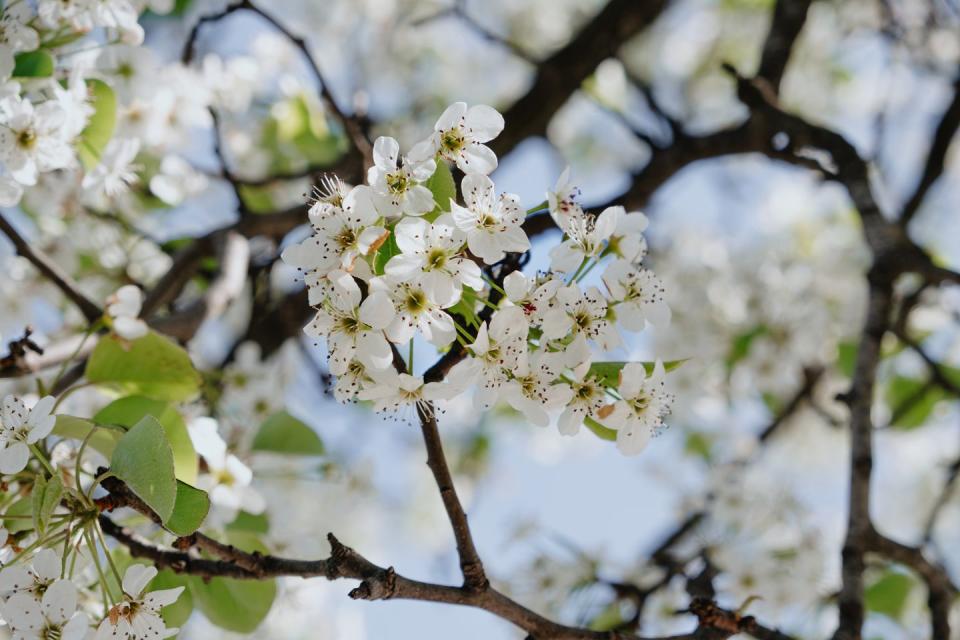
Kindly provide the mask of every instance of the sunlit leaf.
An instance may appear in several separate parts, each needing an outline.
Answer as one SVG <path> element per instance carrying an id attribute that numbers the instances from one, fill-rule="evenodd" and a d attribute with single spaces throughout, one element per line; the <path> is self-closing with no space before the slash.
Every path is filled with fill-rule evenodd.
<path id="1" fill-rule="evenodd" d="M 112 456 L 110 470 L 120 479 L 159 516 L 162 521 L 168 520 L 173 512 L 177 494 L 177 484 L 174 473 L 173 453 L 163 428 L 155 418 L 148 416 L 141 420 L 120 439 Z"/>
<path id="2" fill-rule="evenodd" d="M 917 583 L 913 578 L 905 573 L 889 571 L 865 589 L 864 601 L 868 610 L 886 615 L 894 620 L 898 620 L 904 612 L 910 592 Z"/>
<path id="3" fill-rule="evenodd" d="M 20 53 L 15 56 L 15 65 L 12 76 L 16 78 L 28 78 L 49 77 L 53 75 L 55 70 L 55 60 L 49 51 L 42 49 L 35 51 Z"/>
<path id="4" fill-rule="evenodd" d="M 424 184 L 429 188 L 433 195 L 436 205 L 433 211 L 423 216 L 428 220 L 433 221 L 442 213 L 450 210 L 450 200 L 456 198 L 456 185 L 449 167 L 442 161 L 438 161 L 435 172 L 432 175 Z"/>
<path id="5" fill-rule="evenodd" d="M 188 483 L 196 482 L 198 466 L 198 459 L 183 418 L 174 408 L 164 401 L 140 396 L 126 396 L 111 403 L 96 413 L 93 420 L 99 424 L 112 424 L 130 428 L 147 415 L 154 416 L 163 427 L 173 452 L 176 475 L 178 479 Z"/>
<path id="6" fill-rule="evenodd" d="M 210 501 L 207 493 L 181 481 L 177 481 L 175 505 L 171 514 L 164 522 L 165 528 L 179 536 L 187 536 L 196 531 L 203 523 L 210 509 Z"/>
<path id="7" fill-rule="evenodd" d="M 102 153 L 112 137 L 116 123 L 117 100 L 112 88 L 101 80 L 89 79 L 87 84 L 91 99 L 90 103 L 94 110 L 88 121 L 87 125 L 79 136 L 77 150 L 78 156 L 85 169 L 90 170 L 98 164 Z"/>
<path id="8" fill-rule="evenodd" d="M 258 451 L 272 452 L 293 455 L 321 455 L 325 452 L 322 440 L 313 429 L 285 411 L 281 411 L 272 415 L 263 422 L 254 438 L 252 449 Z"/>
<path id="9" fill-rule="evenodd" d="M 201 378 L 194 368 L 186 351 L 167 338 L 152 331 L 145 336 L 131 342 L 127 342 L 113 336 L 106 336 L 98 342 L 88 361 L 85 374 L 88 381 L 111 387 L 132 395 L 141 395 L 156 399 L 176 401 L 190 399 L 199 392 Z"/>

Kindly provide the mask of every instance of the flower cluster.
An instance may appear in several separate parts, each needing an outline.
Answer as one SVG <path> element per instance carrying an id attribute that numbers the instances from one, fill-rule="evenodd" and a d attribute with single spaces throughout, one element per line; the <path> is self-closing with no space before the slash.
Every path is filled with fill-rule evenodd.
<path id="1" fill-rule="evenodd" d="M 91 170 L 84 179 L 84 188 L 116 192 L 133 178 L 125 167 L 137 153 L 136 141 L 120 141 L 107 151 L 98 147 L 98 142 L 83 136 L 94 110 L 93 90 L 87 83 L 87 70 L 81 65 L 74 65 L 62 83 L 55 75 L 58 55 L 72 53 L 64 49 L 96 28 L 104 29 L 122 42 L 137 44 L 142 42 L 145 33 L 137 21 L 140 9 L 129 0 L 80 0 L 76 1 L 40 0 L 40 3 L 20 2 L 7 3 L 0 17 L 0 161 L 0 206 L 13 206 L 20 202 L 25 188 L 35 186 L 43 174 L 85 165 Z M 110 168 L 111 163 L 123 165 L 119 178 Z"/>
<path id="2" fill-rule="evenodd" d="M 396 139 L 377 138 L 367 184 L 348 188 L 336 179 L 328 179 L 310 210 L 312 235 L 284 250 L 282 259 L 303 271 L 316 316 L 304 330 L 311 337 L 327 339 L 330 372 L 337 377 L 336 396 L 341 400 L 369 400 L 380 411 L 394 411 L 413 404 L 429 412 L 433 400 L 448 399 L 476 385 L 476 406 L 487 410 L 500 398 L 537 425 L 549 425 L 551 412 L 559 413 L 559 432 L 573 436 L 584 422 L 601 435 L 615 429 L 619 448 L 627 454 L 639 452 L 669 410 L 673 397 L 664 390 L 664 365 L 595 362 L 594 347 L 604 352 L 622 345 L 620 330 L 641 331 L 647 323 L 666 324 L 670 315 L 659 279 L 644 266 L 646 217 L 614 205 L 597 214 L 583 211 L 567 170 L 542 205 L 526 212 L 515 194 L 499 193 L 488 174 L 497 167 L 497 158 L 486 144 L 504 128 L 503 117 L 489 106 L 454 103 L 440 116 L 431 135 L 402 156 Z M 545 209 L 563 232 L 562 241 L 550 251 L 550 271 L 533 275 L 521 273 L 516 257 L 532 248 L 523 226 L 528 214 Z M 440 350 L 456 348 L 462 356 L 443 381 L 427 381 L 413 372 L 414 341 L 418 336 Z M 450 161 L 465 174 L 457 190 L 445 161 Z M 603 263 L 599 281 L 587 278 Z M 411 354 L 402 362 L 401 350 Z"/>
<path id="3" fill-rule="evenodd" d="M 30 409 L 21 397 L 4 397 L 0 421 L 0 471 L 4 475 L 5 525 L 0 531 L 5 566 L 0 572 L 0 615 L 15 639 L 59 638 L 65 640 L 128 638 L 142 640 L 169 637 L 178 631 L 167 627 L 160 615 L 161 608 L 175 602 L 184 588 L 146 591 L 158 572 L 156 568 L 138 564 L 130 565 L 121 581 L 109 548 L 102 546 L 122 592 L 113 602 L 103 602 L 101 594 L 114 592 L 103 574 L 94 537 L 95 519 L 78 519 L 79 512 L 97 513 L 91 494 L 97 483 L 84 492 L 79 475 L 84 473 L 79 454 L 75 458 L 52 449 L 65 440 L 51 440 L 56 422 L 54 397 L 46 396 L 36 401 Z M 101 618 L 93 611 L 98 602 L 103 603 L 108 613 Z M 87 552 L 80 551 L 82 543 L 87 545 Z M 98 581 L 107 591 L 98 591 Z M 90 618 L 100 619 L 92 627 Z"/>

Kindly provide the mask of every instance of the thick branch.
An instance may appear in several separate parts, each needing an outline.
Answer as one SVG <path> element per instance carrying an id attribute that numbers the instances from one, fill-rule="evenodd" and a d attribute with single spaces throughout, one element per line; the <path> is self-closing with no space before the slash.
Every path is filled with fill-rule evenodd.
<path id="1" fill-rule="evenodd" d="M 764 78 L 777 93 L 779 88 L 795 42 L 805 22 L 812 0 L 779 0 L 773 11 L 771 26 L 764 44 L 757 76 Z"/>
<path id="2" fill-rule="evenodd" d="M 489 586 L 481 590 L 428 583 L 406 578 L 396 573 L 392 567 L 384 568 L 374 564 L 330 535 L 331 554 L 329 558 L 309 561 L 284 558 L 257 553 L 248 553 L 215 541 L 199 533 L 180 540 L 184 550 L 169 550 L 158 547 L 129 529 L 119 525 L 102 513 L 98 519 L 104 532 L 128 548 L 133 556 L 148 559 L 161 568 L 168 568 L 176 572 L 208 578 L 219 577 L 254 580 L 280 576 L 323 577 L 330 580 L 345 578 L 361 580 L 359 586 L 350 592 L 350 598 L 367 600 L 390 599 L 404 599 L 453 604 L 483 609 L 519 627 L 536 639 L 577 640 L 616 640 L 612 633 L 569 627 L 555 623 L 526 608 Z M 104 509 L 130 507 L 158 522 L 156 515 L 118 480 L 110 479 L 103 483 L 112 493 L 98 501 Z M 201 558 L 188 552 L 195 545 L 220 559 L 214 560 Z M 690 639 L 707 636 L 691 634 L 677 637 L 672 640 Z"/>
<path id="3" fill-rule="evenodd" d="M 659 16 L 666 4 L 666 0 L 611 0 L 567 45 L 537 65 L 535 78 L 527 93 L 514 103 L 504 114 L 505 121 L 509 124 L 491 146 L 498 155 L 504 156 L 527 137 L 543 134 L 553 116 L 587 77 L 592 74 L 600 62 L 615 55 L 624 42 L 651 24 Z"/>
<path id="4" fill-rule="evenodd" d="M 865 555 L 873 529 L 870 516 L 870 484 L 873 461 L 872 450 L 873 424 L 871 418 L 874 388 L 882 338 L 887 328 L 893 305 L 892 281 L 881 276 L 875 267 L 871 272 L 867 315 L 857 355 L 850 394 L 851 426 L 851 443 L 847 530 L 842 552 L 842 585 L 838 601 L 840 620 L 833 640 L 859 640 L 864 619 L 864 583 Z"/>

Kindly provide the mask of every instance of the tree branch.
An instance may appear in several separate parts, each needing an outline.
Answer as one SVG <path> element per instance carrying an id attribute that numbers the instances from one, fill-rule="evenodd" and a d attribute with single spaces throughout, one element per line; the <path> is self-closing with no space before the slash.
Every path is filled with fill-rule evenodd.
<path id="1" fill-rule="evenodd" d="M 778 0 L 773 11 L 771 26 L 764 44 L 759 67 L 756 75 L 765 79 L 778 94 L 779 88 L 795 42 L 805 23 L 808 11 L 813 0 Z"/>
<path id="2" fill-rule="evenodd" d="M 900 217 L 900 222 L 904 227 L 911 221 L 919 209 L 930 189 L 943 172 L 947 153 L 955 134 L 960 126 L 960 74 L 953 83 L 953 97 L 937 126 L 920 181 L 913 193 L 904 205 Z"/>
<path id="3" fill-rule="evenodd" d="M 538 64 L 533 82 L 527 92 L 505 111 L 504 117 L 509 126 L 489 145 L 500 156 L 504 156 L 525 138 L 543 134 L 553 116 L 603 60 L 614 56 L 623 43 L 653 23 L 667 4 L 665 0 L 611 0 L 567 45 Z"/>
<path id="4" fill-rule="evenodd" d="M 865 555 L 873 528 L 870 515 L 870 484 L 873 461 L 872 450 L 873 423 L 870 416 L 877 367 L 880 357 L 880 345 L 888 324 L 892 306 L 892 280 L 877 278 L 876 269 L 871 269 L 867 316 L 858 350 L 850 393 L 851 429 L 851 442 L 847 530 L 842 551 L 842 585 L 838 601 L 840 620 L 833 640 L 859 640 L 864 619 L 864 583 Z"/>
<path id="5" fill-rule="evenodd" d="M 361 580 L 360 584 L 349 593 L 350 598 L 363 600 L 404 599 L 461 605 L 485 610 L 517 626 L 539 640 L 617 640 L 618 636 L 611 633 L 565 626 L 551 621 L 528 609 L 488 585 L 481 590 L 428 583 L 410 579 L 397 574 L 392 567 L 383 568 L 371 562 L 329 534 L 331 553 L 329 558 L 317 560 L 296 560 L 258 553 L 249 553 L 221 543 L 199 533 L 178 540 L 181 550 L 163 549 L 146 540 L 130 529 L 119 525 L 102 512 L 99 521 L 103 531 L 128 548 L 132 556 L 148 559 L 161 568 L 168 568 L 176 572 L 206 578 L 221 577 L 245 580 L 251 580 L 282 576 L 321 577 L 331 580 L 343 578 Z M 110 477 L 102 483 L 111 493 L 97 502 L 105 511 L 121 507 L 133 508 L 158 523 L 158 517 L 119 480 Z M 195 545 L 220 559 L 211 560 L 198 557 L 188 552 Z M 707 636 L 695 633 L 674 637 L 670 640 L 702 638 Z M 701 622 L 704 629 L 721 617 Z M 728 638 L 731 633 L 709 637 Z"/>
<path id="6" fill-rule="evenodd" d="M 238 11 L 246 10 L 256 14 L 265 20 L 293 44 L 302 54 L 317 84 L 322 97 L 336 119 L 340 122 L 360 157 L 363 170 L 372 164 L 372 146 L 364 131 L 360 122 L 356 117 L 347 115 L 341 110 L 333 96 L 318 64 L 310 52 L 304 39 L 294 34 L 275 18 L 248 0 L 241 0 L 229 5 L 222 11 L 202 18 L 194 26 L 187 38 L 181 57 L 184 64 L 190 64 L 195 54 L 195 46 L 199 31 L 204 24 L 215 22 Z"/>
<path id="7" fill-rule="evenodd" d="M 928 591 L 928 605 L 930 610 L 932 638 L 951 638 L 949 618 L 952 601 L 957 594 L 957 588 L 951 581 L 944 569 L 927 560 L 920 549 L 899 543 L 888 538 L 871 528 L 867 537 L 867 543 L 871 551 L 878 553 L 893 561 L 904 565 L 915 571 L 926 584 Z"/>
<path id="8" fill-rule="evenodd" d="M 19 255 L 27 259 L 69 299 L 81 312 L 87 321 L 91 323 L 102 317 L 103 311 L 100 307 L 81 291 L 77 282 L 44 253 L 38 249 L 34 249 L 2 214 L 0 214 L 0 228 L 11 241 Z"/>
<path id="9" fill-rule="evenodd" d="M 417 411 L 427 455 L 427 465 L 430 469 L 438 488 L 455 537 L 465 589 L 473 591 L 484 591 L 489 585 L 482 563 L 474 544 L 466 515 L 455 489 L 443 449 L 438 429 L 433 404 L 423 406 L 417 405 Z"/>
<path id="10" fill-rule="evenodd" d="M 203 295 L 187 308 L 174 314 L 152 320 L 150 325 L 164 333 L 184 341 L 191 339 L 206 320 L 223 314 L 230 303 L 241 294 L 245 285 L 250 255 L 249 243 L 245 237 L 235 231 L 226 233 L 221 259 L 220 273 Z"/>

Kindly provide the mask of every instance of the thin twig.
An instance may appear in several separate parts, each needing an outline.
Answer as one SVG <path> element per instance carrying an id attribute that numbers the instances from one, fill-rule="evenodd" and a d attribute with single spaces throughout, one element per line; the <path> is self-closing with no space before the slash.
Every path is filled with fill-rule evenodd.
<path id="1" fill-rule="evenodd" d="M 81 291 L 78 283 L 43 252 L 32 247 L 29 243 L 1 213 L 0 216 L 0 228 L 12 242 L 18 254 L 27 259 L 69 299 L 76 305 L 88 322 L 93 322 L 103 316 L 103 310 L 85 294 Z"/>

